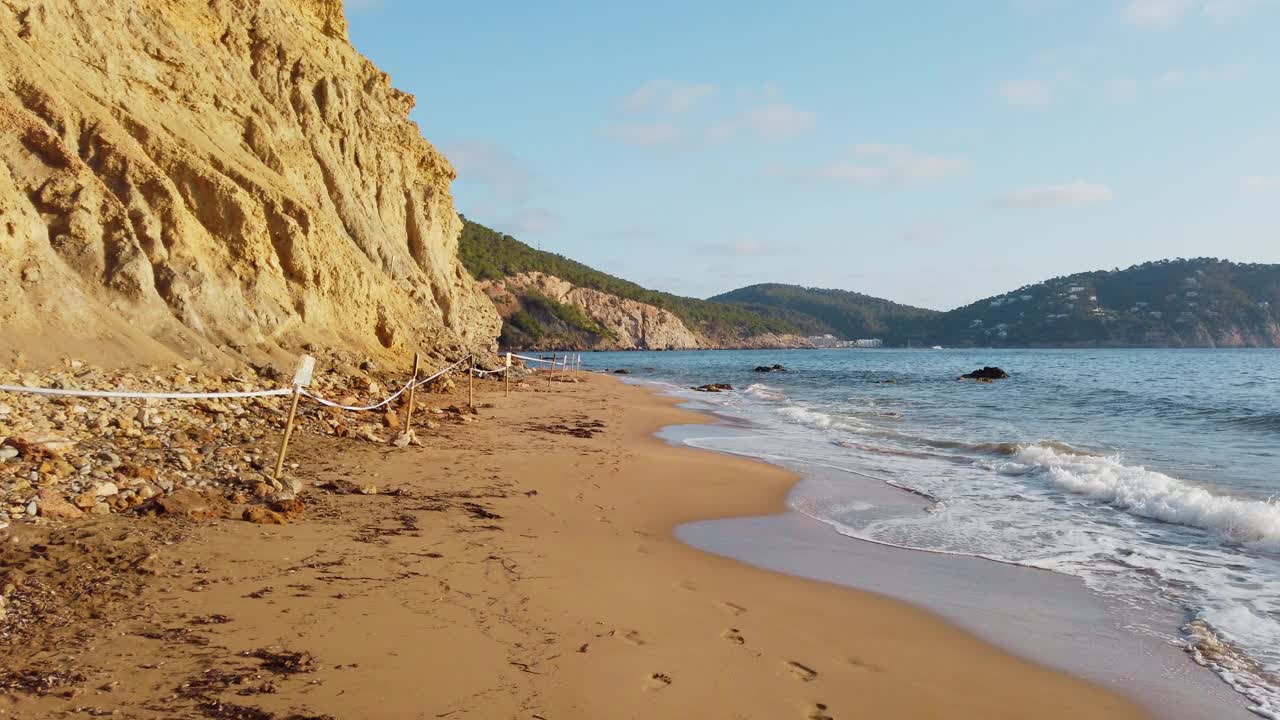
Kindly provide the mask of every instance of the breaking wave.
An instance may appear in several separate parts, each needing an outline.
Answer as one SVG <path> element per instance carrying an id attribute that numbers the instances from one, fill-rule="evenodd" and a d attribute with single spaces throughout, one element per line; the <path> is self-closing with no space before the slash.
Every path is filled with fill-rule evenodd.
<path id="1" fill-rule="evenodd" d="M 1042 471 L 1061 489 L 1097 500 L 1135 515 L 1169 523 L 1200 528 L 1220 535 L 1226 539 L 1251 545 L 1264 550 L 1280 550 L 1280 502 L 1216 495 L 1205 489 L 1144 467 L 1126 465 L 1116 458 L 1062 452 L 1048 445 L 1038 444 L 1020 448 L 1009 460 L 991 463 L 989 468 L 1003 474 L 1018 475 Z"/>

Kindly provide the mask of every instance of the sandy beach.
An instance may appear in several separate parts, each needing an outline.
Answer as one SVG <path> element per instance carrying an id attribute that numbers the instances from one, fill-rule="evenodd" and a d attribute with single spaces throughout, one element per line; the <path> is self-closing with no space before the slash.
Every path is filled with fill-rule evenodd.
<path id="1" fill-rule="evenodd" d="M 27 718 L 108 715 L 135 718 L 857 718 L 1139 718 L 1145 714 L 1128 700 L 1064 674 L 1023 661 L 920 609 L 873 594 L 770 572 L 694 549 L 676 540 L 673 529 L 689 521 L 779 513 L 795 475 L 764 463 L 671 446 L 653 436 L 662 426 L 706 422 L 707 417 L 676 408 L 675 401 L 603 376 L 586 376 L 583 383 L 523 388 L 504 398 L 499 383 L 479 383 L 477 420 L 419 433 L 424 446 L 399 449 L 336 439 L 301 437 L 296 453 L 306 490 L 304 516 L 282 527 L 227 520 L 200 522 L 103 516 L 64 526 L 13 526 L 0 561 L 18 563 L 23 577 L 67 580 L 41 624 L 7 638 L 0 716 Z M 338 479 L 377 487 L 377 495 L 347 494 L 320 489 Z"/>

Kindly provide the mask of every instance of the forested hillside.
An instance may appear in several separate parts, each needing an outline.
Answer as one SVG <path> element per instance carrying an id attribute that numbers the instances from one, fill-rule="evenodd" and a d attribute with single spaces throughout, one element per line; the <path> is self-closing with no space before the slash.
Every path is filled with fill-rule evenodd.
<path id="1" fill-rule="evenodd" d="M 756 284 L 702 300 L 651 290 L 553 253 L 543 252 L 469 220 L 465 222 L 459 253 L 462 261 L 479 281 L 506 281 L 503 292 L 488 291 L 506 320 L 503 342 L 520 345 L 563 344 L 578 347 L 723 347 L 753 345 L 743 339 L 766 337 L 765 346 L 806 345 L 805 336 L 830 334 L 842 339 L 879 338 L 888 346 L 913 345 L 1039 347 L 1141 346 L 1164 347 L 1280 347 L 1280 265 L 1240 264 L 1211 258 L 1163 260 L 1121 269 L 1072 274 L 1029 285 L 943 313 L 849 291 L 778 284 Z M 649 309 L 617 306 L 626 302 L 639 303 Z"/>
<path id="2" fill-rule="evenodd" d="M 1150 346 L 1161 347 L 1280 346 L 1280 265 L 1240 264 L 1209 258 L 1154 261 L 1125 269 L 1074 274 L 1023 287 L 937 316 L 926 333 L 930 341 L 946 344 L 1014 346 Z"/>
<path id="3" fill-rule="evenodd" d="M 732 344 L 736 341 L 767 334 L 794 334 L 800 330 L 796 323 L 780 317 L 767 317 L 739 306 L 679 296 L 645 288 L 635 283 L 613 276 L 557 254 L 538 250 L 514 238 L 465 218 L 458 256 L 476 280 L 496 281 L 529 273 L 540 273 L 564 280 L 576 287 L 594 290 L 668 311 L 681 320 L 689 330 L 717 344 Z M 549 329 L 540 327 L 549 316 L 566 316 L 565 312 L 556 313 L 544 312 L 546 304 L 534 297 L 533 307 L 521 307 L 527 313 L 521 319 L 530 332 L 525 334 L 541 336 Z"/>
<path id="4" fill-rule="evenodd" d="M 739 305 L 766 316 L 783 319 L 804 329 L 807 334 L 832 334 L 843 339 L 880 338 L 887 344 L 904 344 L 909 337 L 923 335 L 930 319 L 940 314 L 936 311 L 910 306 L 845 290 L 821 289 L 779 284 L 757 284 L 709 298 L 714 301 Z"/>

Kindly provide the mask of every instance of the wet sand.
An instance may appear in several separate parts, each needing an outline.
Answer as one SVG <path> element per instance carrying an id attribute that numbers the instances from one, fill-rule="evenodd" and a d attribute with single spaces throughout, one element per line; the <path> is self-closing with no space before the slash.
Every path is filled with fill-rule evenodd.
<path id="1" fill-rule="evenodd" d="M 664 426 L 707 421 L 643 389 L 597 375 L 580 384 L 557 384 L 554 392 L 522 390 L 505 399 L 498 384 L 479 384 L 480 422 L 420 433 L 425 447 L 399 450 L 355 442 L 308 438 L 299 444 L 300 476 L 313 488 L 336 478 L 378 485 L 377 496 L 308 492 L 305 519 L 280 527 L 227 521 L 175 526 L 150 538 L 129 531 L 130 523 L 171 523 L 108 516 L 41 543 L 50 570 L 73 567 L 78 553 L 110 567 L 116 545 L 151 544 L 113 572 L 139 576 L 140 592 L 117 586 L 92 602 L 92 615 L 42 633 L 35 646 L 3 647 L 13 666 L 68 674 L 48 692 L 9 692 L 0 707 L 8 717 L 55 717 L 105 713 L 142 718 L 542 718 L 1107 718 L 1145 717 L 1130 700 L 1076 678 L 1020 659 L 929 613 L 880 595 L 762 570 L 696 549 L 677 540 L 674 528 L 696 520 L 778 514 L 797 476 L 763 463 L 670 446 L 653 435 Z"/>
<path id="2" fill-rule="evenodd" d="M 1172 609 L 1157 623 L 1151 608 L 1129 608 L 1089 590 L 1077 577 L 964 555 L 917 551 L 846 537 L 829 525 L 795 510 L 775 515 L 693 522 L 677 528 L 677 537 L 701 549 L 767 569 L 884 594 L 924 608 L 1016 654 L 1087 679 L 1136 700 L 1156 716 L 1189 720 L 1254 717 L 1247 701 L 1210 670 L 1195 663 L 1181 646 L 1133 628 L 1154 624 L 1174 629 L 1186 620 Z M 829 497 L 833 487 L 857 486 L 859 499 L 894 513 L 927 512 L 934 502 L 876 480 L 825 467 L 797 464 L 803 479 L 789 492 L 788 505 L 803 508 L 809 499 Z M 704 438 L 734 436 L 749 444 L 754 434 L 750 426 L 731 419 L 717 426 L 694 425 L 665 427 L 658 435 L 675 446 L 705 447 Z"/>

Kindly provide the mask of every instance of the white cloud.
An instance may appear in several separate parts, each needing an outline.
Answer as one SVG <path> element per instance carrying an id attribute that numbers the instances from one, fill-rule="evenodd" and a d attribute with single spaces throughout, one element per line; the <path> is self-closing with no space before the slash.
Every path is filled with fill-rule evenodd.
<path id="1" fill-rule="evenodd" d="M 887 183 L 922 184 L 940 180 L 967 172 L 969 162 L 963 158 L 926 154 L 909 146 L 873 143 L 856 144 L 850 148 L 851 159 L 834 161 L 818 169 L 815 174 L 821 178 L 833 181 L 856 184 L 882 184 Z"/>
<path id="2" fill-rule="evenodd" d="M 672 114 L 681 114 L 693 110 L 704 100 L 716 92 L 716 87 L 708 83 L 678 83 L 666 80 L 651 80 L 622 99 L 624 109 L 634 112 L 656 109 Z"/>
<path id="3" fill-rule="evenodd" d="M 773 140 L 786 139 L 800 134 L 812 128 L 816 120 L 815 113 L 802 110 L 786 102 L 773 102 L 752 108 L 747 114 L 747 122 L 761 138 Z"/>
<path id="4" fill-rule="evenodd" d="M 606 128 L 606 133 L 612 137 L 628 145 L 644 147 L 669 146 L 680 140 L 681 134 L 679 129 L 672 124 L 665 122 L 654 122 L 652 123 L 618 123 Z"/>
<path id="5" fill-rule="evenodd" d="M 1161 88 L 1170 89 L 1175 89 L 1183 87 L 1187 83 L 1188 77 L 1188 73 L 1184 70 L 1180 68 L 1171 68 L 1156 78 L 1156 85 Z"/>
<path id="6" fill-rule="evenodd" d="M 996 207 L 1018 209 L 1030 209 L 1075 207 L 1107 202 L 1113 199 L 1113 193 L 1109 185 L 1079 181 L 1069 183 L 1026 187 L 995 198 Z"/>
<path id="7" fill-rule="evenodd" d="M 465 182 L 474 182 L 488 187 L 496 198 L 507 203 L 523 200 L 528 194 L 533 181 L 532 174 L 514 155 L 500 145 L 478 141 L 454 143 L 444 149 L 446 156 L 458 171 L 459 179 Z"/>
<path id="8" fill-rule="evenodd" d="M 1114 100 L 1124 100 L 1133 98 L 1137 94 L 1138 88 L 1138 82 L 1133 77 L 1122 77 L 1109 78 L 1104 84 L 1104 92 L 1107 97 Z"/>
<path id="9" fill-rule="evenodd" d="M 1249 73 L 1249 66 L 1243 63 L 1231 64 L 1197 69 L 1177 68 L 1170 68 L 1156 77 L 1154 83 L 1157 87 L 1168 90 L 1172 90 L 1196 85 L 1215 86 L 1227 85 L 1243 79 Z"/>
<path id="10" fill-rule="evenodd" d="M 705 129 L 704 134 L 705 140 L 710 144 L 717 144 L 725 142 L 731 139 L 736 135 L 738 128 L 737 123 L 730 121 L 724 121 L 713 124 Z"/>
<path id="11" fill-rule="evenodd" d="M 1128 0 L 1121 11 L 1126 22 L 1135 27 L 1146 30 L 1168 30 L 1178 26 L 1191 14 L 1198 13 L 1213 22 L 1220 23 L 1231 21 L 1275 0 Z"/>
<path id="12" fill-rule="evenodd" d="M 1268 192 L 1280 190 L 1280 176 L 1264 176 L 1256 175 L 1243 178 L 1241 183 L 1242 187 L 1245 191 L 1255 193 Z"/>
<path id="13" fill-rule="evenodd" d="M 562 224 L 562 218 L 556 213 L 548 209 L 535 207 L 520 210 L 505 223 L 512 230 L 513 234 L 538 234 L 552 232 L 560 228 Z"/>
<path id="14" fill-rule="evenodd" d="M 708 253 L 740 257 L 764 256 L 777 254 L 784 248 L 759 241 L 745 240 L 716 243 L 702 245 L 701 249 Z"/>
<path id="15" fill-rule="evenodd" d="M 1047 106 L 1053 102 L 1053 91 L 1049 83 L 1038 80 L 1011 80 L 1002 84 L 999 89 L 1000 94 L 1008 104 L 1018 106 Z"/>
<path id="16" fill-rule="evenodd" d="M 910 224 L 900 230 L 897 238 L 905 243 L 916 245 L 925 245 L 934 243 L 946 237 L 948 229 L 947 225 L 937 220 L 921 220 Z"/>
<path id="17" fill-rule="evenodd" d="M 1194 0 L 1129 0 L 1123 9 L 1123 16 L 1128 23 L 1138 28 L 1152 30 L 1162 30 L 1171 28 L 1180 24 L 1186 14 L 1192 10 L 1195 4 Z"/>
<path id="18" fill-rule="evenodd" d="M 1205 0 L 1202 11 L 1207 17 L 1216 22 L 1225 22 L 1241 16 L 1254 8 L 1264 4 L 1264 0 Z"/>

